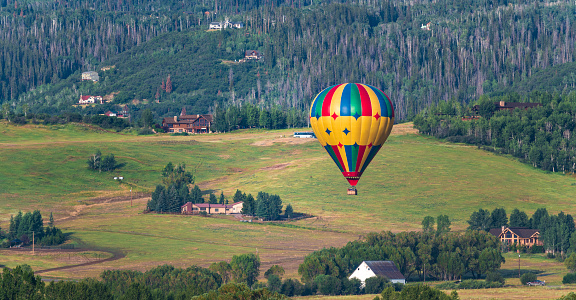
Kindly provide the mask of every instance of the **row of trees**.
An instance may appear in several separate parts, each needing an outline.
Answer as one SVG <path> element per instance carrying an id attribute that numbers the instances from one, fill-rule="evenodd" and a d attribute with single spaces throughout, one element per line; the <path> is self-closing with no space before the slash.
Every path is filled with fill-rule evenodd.
<path id="1" fill-rule="evenodd" d="M 225 132 L 240 128 L 258 128 L 277 129 L 299 127 L 304 127 L 308 125 L 308 112 L 294 108 L 288 109 L 284 109 L 280 106 L 276 106 L 270 109 L 262 109 L 247 102 L 239 107 L 232 105 L 227 107 L 226 109 L 218 107 L 215 109 L 213 130 L 221 132 Z"/>
<path id="2" fill-rule="evenodd" d="M 543 243 L 545 249 L 553 254 L 557 252 L 563 257 L 573 252 L 576 252 L 576 229 L 573 217 L 569 214 L 561 212 L 556 215 L 550 215 L 545 208 L 540 208 L 535 211 L 533 215 L 529 218 L 525 212 L 515 208 L 510 215 L 509 220 L 505 208 L 497 208 L 490 212 L 488 210 L 480 209 L 472 213 L 468 222 L 470 230 L 481 230 L 488 231 L 492 228 L 501 228 L 501 226 L 520 227 L 535 229 L 539 230 L 540 234 L 540 239 Z"/>
<path id="3" fill-rule="evenodd" d="M 265 192 L 259 192 L 256 199 L 250 194 L 247 195 L 239 190 L 237 190 L 234 196 L 234 202 L 243 201 L 242 215 L 255 216 L 269 221 L 277 220 L 281 217 L 283 205 L 280 196 L 276 195 L 271 195 Z M 289 203 L 285 209 L 284 218 L 290 218 L 293 216 L 293 211 L 292 207 Z"/>
<path id="4" fill-rule="evenodd" d="M 576 113 L 576 92 L 565 94 L 532 92 L 524 101 L 543 104 L 541 106 L 525 110 L 521 109 L 496 111 L 495 102 L 503 101 L 508 102 L 517 102 L 521 100 L 518 94 L 508 94 L 504 96 L 492 97 L 481 97 L 477 102 L 480 119 L 466 121 L 463 117 L 473 115 L 472 106 L 464 107 L 455 102 L 450 102 L 430 107 L 427 111 L 420 114 L 414 119 L 414 125 L 423 133 L 457 142 L 462 142 L 484 146 L 484 149 L 513 155 L 523 161 L 543 170 L 564 173 L 576 171 Z"/>
<path id="5" fill-rule="evenodd" d="M 34 242 L 44 246 L 57 245 L 63 243 L 66 239 L 66 237 L 60 229 L 55 227 L 52 212 L 50 215 L 48 226 L 44 226 L 43 218 L 39 210 L 36 210 L 32 212 L 26 212 L 24 215 L 21 211 L 17 214 L 11 216 L 8 231 L 4 233 L 0 230 L 1 247 L 8 247 L 17 244 L 22 244 L 27 245 L 32 243 L 34 237 Z"/>
<path id="6" fill-rule="evenodd" d="M 476 278 L 483 274 L 499 269 L 504 260 L 501 254 L 500 243 L 496 237 L 483 231 L 476 231 L 470 230 L 463 233 L 453 233 L 449 232 L 439 235 L 427 232 L 405 232 L 394 234 L 390 232 L 376 233 L 371 233 L 362 241 L 354 241 L 341 248 L 332 248 L 320 250 L 306 256 L 298 271 L 304 282 L 313 281 L 318 275 L 327 275 L 339 278 L 348 277 L 363 260 L 390 260 L 394 262 L 402 274 L 407 278 L 417 274 L 422 280 L 424 276 L 444 280 L 452 280 L 468 274 Z"/>

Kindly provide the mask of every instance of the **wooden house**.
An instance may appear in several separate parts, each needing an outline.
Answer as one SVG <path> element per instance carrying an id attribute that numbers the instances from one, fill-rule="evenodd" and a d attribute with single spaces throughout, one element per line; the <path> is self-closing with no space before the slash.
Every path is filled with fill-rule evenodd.
<path id="1" fill-rule="evenodd" d="M 184 107 L 180 115 L 172 117 L 164 118 L 162 122 L 162 126 L 166 132 L 175 133 L 210 133 L 211 131 L 212 115 L 208 114 L 203 114 L 187 115 Z"/>
<path id="2" fill-rule="evenodd" d="M 520 227 L 509 227 L 503 226 L 500 228 L 492 228 L 489 232 L 500 239 L 502 243 L 509 245 L 514 244 L 530 247 L 534 245 L 543 245 L 539 238 L 539 230 Z"/>

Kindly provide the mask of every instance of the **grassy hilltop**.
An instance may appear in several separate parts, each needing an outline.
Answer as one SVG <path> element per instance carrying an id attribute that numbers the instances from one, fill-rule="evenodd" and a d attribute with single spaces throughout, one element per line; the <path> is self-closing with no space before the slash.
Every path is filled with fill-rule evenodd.
<path id="1" fill-rule="evenodd" d="M 574 177 L 543 172 L 505 156 L 500 156 L 468 146 L 446 143 L 414 133 L 410 124 L 399 124 L 358 184 L 359 196 L 346 196 L 347 184 L 332 161 L 315 140 L 291 138 L 292 130 L 267 131 L 249 130 L 232 133 L 182 137 L 167 136 L 137 136 L 106 132 L 79 124 L 49 127 L 30 125 L 19 127 L 0 122 L 0 227 L 6 228 L 11 214 L 37 209 L 46 215 L 54 211 L 57 226 L 73 233 L 73 242 L 101 252 L 85 254 L 101 258 L 116 255 L 118 259 L 96 265 L 45 273 L 44 276 L 74 277 L 95 276 L 107 268 L 145 269 L 164 263 L 186 266 L 193 264 L 206 266 L 215 261 L 230 259 L 232 255 L 252 252 L 261 255 L 264 271 L 270 264 L 281 264 L 286 268 L 288 276 L 297 277 L 297 267 L 307 253 L 325 247 L 340 246 L 369 232 L 387 230 L 418 230 L 423 216 L 447 214 L 453 222 L 453 230 L 463 230 L 471 212 L 480 208 L 491 209 L 502 206 L 510 212 L 515 207 L 530 213 L 543 206 L 551 213 L 575 211 L 576 205 L 572 200 L 576 190 Z M 297 212 L 311 213 L 317 217 L 280 225 L 241 223 L 231 218 L 207 218 L 172 215 L 142 214 L 149 193 L 160 181 L 160 170 L 169 162 L 185 162 L 203 191 L 223 192 L 230 200 L 236 189 L 255 195 L 259 190 L 280 195 L 285 205 L 290 203 Z M 63 255 L 31 257 L 27 254 L 0 252 L 0 264 L 15 265 L 26 261 L 37 270 L 74 264 Z M 98 148 L 104 155 L 112 153 L 126 166 L 113 173 L 97 173 L 87 169 L 86 160 Z M 130 186 L 134 192 L 134 205 L 130 208 Z M 125 176 L 124 183 L 120 184 L 111 177 Z"/>

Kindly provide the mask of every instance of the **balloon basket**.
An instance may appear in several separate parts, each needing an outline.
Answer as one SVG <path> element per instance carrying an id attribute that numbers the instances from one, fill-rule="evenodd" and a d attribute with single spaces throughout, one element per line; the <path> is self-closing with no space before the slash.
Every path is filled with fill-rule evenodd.
<path id="1" fill-rule="evenodd" d="M 350 195 L 357 195 L 357 189 L 354 187 L 349 188 L 347 190 L 347 194 Z"/>

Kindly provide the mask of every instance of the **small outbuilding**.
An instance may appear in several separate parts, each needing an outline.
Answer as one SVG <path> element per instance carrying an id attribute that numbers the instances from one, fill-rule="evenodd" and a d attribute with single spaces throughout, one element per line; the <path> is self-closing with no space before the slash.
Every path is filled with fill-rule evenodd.
<path id="1" fill-rule="evenodd" d="M 387 278 L 393 283 L 399 283 L 406 284 L 405 278 L 392 261 L 363 261 L 357 268 L 349 277 L 349 279 L 355 278 L 359 279 L 364 287 L 366 279 L 377 276 L 382 276 Z"/>

